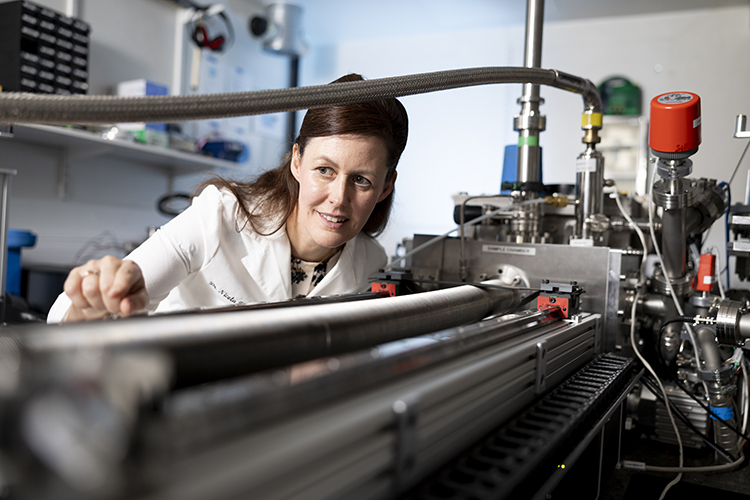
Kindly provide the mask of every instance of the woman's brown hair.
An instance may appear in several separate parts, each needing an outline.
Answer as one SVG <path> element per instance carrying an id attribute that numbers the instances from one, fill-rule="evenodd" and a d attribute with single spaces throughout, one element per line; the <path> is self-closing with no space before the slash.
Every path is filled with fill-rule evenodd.
<path id="1" fill-rule="evenodd" d="M 384 140 L 388 151 L 388 171 L 386 182 L 392 179 L 401 155 L 406 145 L 408 133 L 408 118 L 405 108 L 396 98 L 361 103 L 313 108 L 307 111 L 300 128 L 300 133 L 295 141 L 302 156 L 310 138 L 343 135 L 375 136 Z M 293 212 L 298 200 L 299 186 L 291 171 L 292 153 L 287 153 L 281 166 L 261 174 L 255 181 L 241 182 L 217 178 L 207 181 L 199 187 L 198 192 L 208 185 L 213 185 L 230 190 L 238 200 L 237 209 L 240 231 L 246 223 L 256 232 L 263 235 L 273 234 L 284 225 Z M 384 230 L 390 214 L 393 197 L 393 192 L 375 206 L 362 231 L 369 236 L 376 236 Z M 362 77 L 357 74 L 348 74 L 331 83 L 363 81 Z"/>

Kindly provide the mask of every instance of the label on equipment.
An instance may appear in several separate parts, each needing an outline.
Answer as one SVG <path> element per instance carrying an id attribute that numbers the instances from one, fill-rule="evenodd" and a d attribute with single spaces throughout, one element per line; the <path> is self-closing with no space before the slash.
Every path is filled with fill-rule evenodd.
<path id="1" fill-rule="evenodd" d="M 597 160 L 594 158 L 577 158 L 576 161 L 576 172 L 595 172 L 597 167 Z"/>
<path id="2" fill-rule="evenodd" d="M 578 247 L 593 247 L 594 243 L 592 239 L 579 239 L 571 238 L 569 242 L 570 247 L 571 246 Z"/>
<path id="3" fill-rule="evenodd" d="M 738 241 L 734 241 L 732 249 L 736 251 L 743 251 L 745 252 L 750 251 L 750 242 Z"/>
<path id="4" fill-rule="evenodd" d="M 518 255 L 535 256 L 536 254 L 536 248 L 532 247 L 518 247 L 514 246 L 494 245 L 483 245 L 483 251 L 492 253 L 513 254 Z"/>
<path id="5" fill-rule="evenodd" d="M 625 460 L 623 460 L 622 464 L 625 469 L 644 471 L 646 470 L 644 462 Z"/>
<path id="6" fill-rule="evenodd" d="M 694 128 L 698 127 L 701 123 L 701 116 L 698 116 L 693 122 L 693 128 Z"/>
<path id="7" fill-rule="evenodd" d="M 685 103 L 690 101 L 694 98 L 691 94 L 683 93 L 669 93 L 671 94 L 666 94 L 658 98 L 657 102 L 664 104 L 671 105 L 675 105 Z"/>

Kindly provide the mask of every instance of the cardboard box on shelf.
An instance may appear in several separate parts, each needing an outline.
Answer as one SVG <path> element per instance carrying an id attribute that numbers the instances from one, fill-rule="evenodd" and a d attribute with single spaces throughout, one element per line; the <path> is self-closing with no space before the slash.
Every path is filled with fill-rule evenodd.
<path id="1" fill-rule="evenodd" d="M 138 142 L 164 147 L 168 147 L 169 143 L 166 124 L 164 123 L 140 123 L 121 123 L 117 126 L 123 131 L 133 135 L 134 139 Z M 117 95 L 121 97 L 160 96 L 168 95 L 168 87 L 164 85 L 142 78 L 123 82 L 120 82 L 117 86 Z"/>

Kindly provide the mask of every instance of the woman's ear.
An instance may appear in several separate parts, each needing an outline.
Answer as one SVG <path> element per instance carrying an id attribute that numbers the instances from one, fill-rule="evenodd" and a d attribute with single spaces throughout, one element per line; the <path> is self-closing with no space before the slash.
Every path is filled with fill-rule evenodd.
<path id="1" fill-rule="evenodd" d="M 299 144 L 295 143 L 293 146 L 291 162 L 290 167 L 292 174 L 299 183 L 300 180 L 301 157 L 299 148 Z"/>
<path id="2" fill-rule="evenodd" d="M 390 195 L 393 190 L 397 175 L 395 170 L 391 179 L 385 185 L 381 194 L 378 199 L 378 203 L 382 201 Z"/>

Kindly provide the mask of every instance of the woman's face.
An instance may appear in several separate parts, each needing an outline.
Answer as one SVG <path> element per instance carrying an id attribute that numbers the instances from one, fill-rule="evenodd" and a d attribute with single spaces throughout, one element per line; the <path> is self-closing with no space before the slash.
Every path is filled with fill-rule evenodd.
<path id="1" fill-rule="evenodd" d="M 331 250 L 342 245 L 357 235 L 363 228 L 376 204 L 386 198 L 392 191 L 396 175 L 386 183 L 387 167 L 387 147 L 381 138 L 370 136 L 341 135 L 309 139 L 302 157 L 296 144 L 294 148 L 291 169 L 300 186 L 298 204 L 286 227 L 295 257 L 312 262 L 324 259 Z"/>

